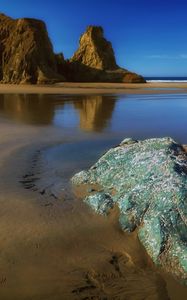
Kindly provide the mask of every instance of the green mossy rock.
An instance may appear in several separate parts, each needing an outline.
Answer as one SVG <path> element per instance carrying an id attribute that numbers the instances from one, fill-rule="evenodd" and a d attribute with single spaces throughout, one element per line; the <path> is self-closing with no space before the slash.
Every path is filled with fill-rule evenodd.
<path id="1" fill-rule="evenodd" d="M 72 179 L 72 183 L 76 185 L 87 184 L 99 184 L 102 188 L 103 192 L 97 192 L 86 197 L 85 201 L 98 213 L 107 215 L 114 204 L 118 205 L 120 212 L 119 221 L 123 230 L 131 232 L 137 228 L 139 239 L 155 263 L 162 266 L 182 281 L 187 283 L 187 156 L 181 145 L 178 144 L 170 138 L 163 138 L 161 139 L 151 139 L 143 141 L 135 141 L 131 139 L 126 139 L 118 146 L 110 150 L 98 160 L 98 162 L 87 171 L 83 171 L 75 175 Z"/>

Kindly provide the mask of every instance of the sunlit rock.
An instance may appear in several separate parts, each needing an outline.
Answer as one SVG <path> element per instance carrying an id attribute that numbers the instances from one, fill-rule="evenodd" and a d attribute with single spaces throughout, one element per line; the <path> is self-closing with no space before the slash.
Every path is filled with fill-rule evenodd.
<path id="1" fill-rule="evenodd" d="M 102 82 L 112 82 L 141 83 L 145 82 L 144 78 L 138 74 L 134 73 L 122 68 L 117 65 L 113 48 L 111 43 L 105 39 L 104 34 L 103 28 L 99 26 L 88 26 L 85 32 L 81 35 L 79 43 L 79 48 L 74 54 L 70 61 L 69 65 L 70 71 L 69 70 L 70 78 L 74 81 L 83 81 L 87 82 L 91 81 Z"/>
<path id="2" fill-rule="evenodd" d="M 48 35 L 46 27 L 44 22 L 39 20 L 27 18 L 19 19 L 13 19 L 0 13 L 0 81 L 4 83 L 52 83 L 65 80 L 63 76 L 59 74 L 57 69 L 58 65 L 57 58 L 53 52 L 53 48 Z"/>

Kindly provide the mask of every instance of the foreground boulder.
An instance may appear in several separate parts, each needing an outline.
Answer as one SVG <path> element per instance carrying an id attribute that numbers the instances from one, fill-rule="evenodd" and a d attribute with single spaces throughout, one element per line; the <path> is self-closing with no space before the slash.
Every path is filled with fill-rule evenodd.
<path id="1" fill-rule="evenodd" d="M 110 150 L 98 160 L 98 162 L 87 171 L 83 171 L 75 175 L 72 179 L 73 185 L 93 185 L 93 188 L 88 188 L 89 194 L 84 200 L 98 213 L 107 215 L 116 204 L 119 209 L 119 222 L 123 230 L 131 232 L 137 229 L 138 235 L 141 242 L 155 263 L 162 266 L 166 270 L 182 281 L 187 283 L 187 156 L 182 146 L 178 144 L 170 138 L 163 138 L 161 139 L 153 139 L 142 141 L 135 141 L 130 139 L 126 139 L 118 146 Z"/>
<path id="2" fill-rule="evenodd" d="M 39 20 L 26 18 L 14 20 L 0 13 L 0 81 L 4 83 L 17 83 L 15 84 L 24 83 L 52 83 L 65 80 L 63 76 L 57 73 L 57 62 L 56 57 L 53 52 L 53 48 L 48 36 L 47 30 L 44 22 Z"/>
<path id="3" fill-rule="evenodd" d="M 70 69 L 71 81 L 79 81 L 112 82 L 141 83 L 145 82 L 143 77 L 135 73 L 129 72 L 128 70 L 120 68 L 117 64 L 116 61 L 113 48 L 111 43 L 105 39 L 102 27 L 96 26 L 89 26 L 84 34 L 80 37 L 79 48 L 75 53 L 71 59 L 69 65 Z"/>

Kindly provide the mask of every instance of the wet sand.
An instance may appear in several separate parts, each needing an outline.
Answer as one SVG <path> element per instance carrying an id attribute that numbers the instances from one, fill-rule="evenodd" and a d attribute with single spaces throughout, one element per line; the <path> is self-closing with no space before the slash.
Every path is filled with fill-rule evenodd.
<path id="1" fill-rule="evenodd" d="M 71 193 L 62 193 L 62 197 L 55 199 L 38 191 L 33 185 L 31 190 L 24 187 L 21 182 L 24 176 L 33 171 L 33 176 L 47 176 L 38 172 L 36 167 L 40 162 L 35 155 L 39 151 L 54 144 L 82 140 L 82 136 L 75 133 L 69 132 L 70 139 L 62 132 L 61 128 L 54 128 L 50 126 L 34 126 L 17 124 L 6 119 L 1 119 L 0 134 L 0 256 L 0 300 L 47 300 L 106 299 L 136 300 L 144 299 L 157 300 L 168 299 L 168 293 L 172 300 L 186 299 L 187 289 L 181 286 L 173 279 L 156 269 L 137 239 L 136 233 L 129 235 L 121 231 L 116 220 L 118 211 L 114 210 L 108 218 L 96 215 L 81 201 L 80 197 L 76 197 Z"/>
<path id="2" fill-rule="evenodd" d="M 18 85 L 0 84 L 0 94 L 17 94 L 15 93 L 24 94 L 26 93 L 31 94 L 112 94 L 116 93 L 120 94 L 127 93 L 132 94 L 130 93 L 137 94 L 153 94 L 151 93 L 157 94 L 161 92 L 164 93 L 182 93 L 187 92 L 187 83 L 146 83 L 140 84 L 106 83 L 72 83 L 66 82 L 68 83 L 62 83 L 51 85 Z"/>
<path id="3" fill-rule="evenodd" d="M 1 247 L 0 264 L 0 299 L 6 300 L 39 299 L 117 299 L 168 299 L 165 283 L 141 246 L 135 234 L 129 235 L 121 231 L 116 221 L 117 210 L 108 218 L 93 214 L 89 209 L 80 199 L 76 199 L 71 195 L 55 200 L 24 188 L 19 182 L 26 170 L 32 168 L 31 154 L 48 141 L 45 127 L 39 130 L 29 126 L 22 127 L 5 121 L 0 128 L 1 143 L 0 152 L 0 203 L 1 207 L 0 226 L 0 243 Z M 183 293 L 181 287 L 172 279 L 179 291 Z M 53 137 L 53 143 L 56 138 L 52 131 Z M 30 160 L 31 165 L 27 165 Z"/>

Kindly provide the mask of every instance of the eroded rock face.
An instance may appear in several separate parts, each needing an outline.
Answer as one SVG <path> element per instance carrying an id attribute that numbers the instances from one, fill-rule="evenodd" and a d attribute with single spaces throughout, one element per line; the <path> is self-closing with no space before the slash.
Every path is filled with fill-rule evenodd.
<path id="1" fill-rule="evenodd" d="M 140 83 L 145 82 L 143 77 L 135 73 L 129 72 L 128 70 L 121 68 L 117 65 L 112 44 L 104 38 L 104 35 L 102 27 L 94 26 L 89 26 L 86 31 L 81 37 L 79 43 L 79 49 L 75 53 L 71 59 L 69 64 L 71 79 L 72 81 L 76 81 L 113 82 Z"/>
<path id="2" fill-rule="evenodd" d="M 173 274 L 182 281 L 187 282 L 187 157 L 186 153 L 182 147 L 170 138 L 164 138 L 162 139 L 153 139 L 142 141 L 134 141 L 130 139 L 126 139 L 117 147 L 109 150 L 106 154 L 101 157 L 96 164 L 87 171 L 83 171 L 79 173 L 72 178 L 72 183 L 76 185 L 89 184 L 98 185 L 100 188 L 96 191 L 89 194 L 84 200 L 98 213 L 107 214 L 115 204 L 119 207 L 120 214 L 118 219 L 123 230 L 131 232 L 137 229 L 139 238 L 150 256 L 156 264 L 160 265 Z"/>
<path id="3" fill-rule="evenodd" d="M 52 83 L 58 81 L 63 81 L 63 76 L 57 73 L 57 63 L 56 58 L 53 52 L 53 48 L 48 36 L 45 24 L 41 21 L 27 18 L 14 20 L 0 13 L 0 80 L 4 83 Z"/>
<path id="4" fill-rule="evenodd" d="M 17 84 L 22 83 L 53 83 L 62 81 L 83 82 L 129 82 L 134 83 L 145 82 L 142 76 L 130 72 L 117 66 L 113 49 L 111 43 L 106 40 L 103 35 L 103 28 L 95 26 L 89 26 L 84 34 L 80 37 L 80 46 L 74 55 L 71 60 L 64 60 L 63 54 L 54 54 L 52 45 L 49 39 L 45 23 L 39 20 L 27 18 L 19 19 L 15 20 L 0 13 L 0 82 L 5 83 L 13 83 Z"/>
<path id="5" fill-rule="evenodd" d="M 93 26 L 89 26 L 84 34 L 80 36 L 79 48 L 75 53 L 72 58 L 71 61 L 79 62 L 89 67 L 101 70 L 113 70 L 117 68 L 118 68 L 115 58 L 113 49 L 111 43 L 104 38 L 103 31 L 102 27 Z"/>

